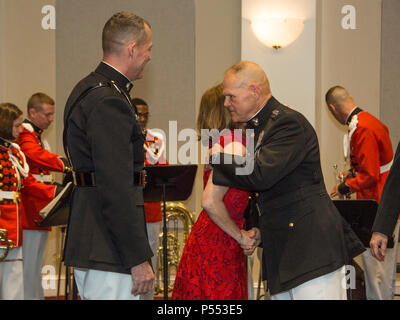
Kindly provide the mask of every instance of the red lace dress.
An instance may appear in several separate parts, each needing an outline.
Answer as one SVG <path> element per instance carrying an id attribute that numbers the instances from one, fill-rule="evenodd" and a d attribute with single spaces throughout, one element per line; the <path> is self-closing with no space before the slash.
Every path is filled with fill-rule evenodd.
<path id="1" fill-rule="evenodd" d="M 247 273 L 245 265 L 245 256 L 242 249 L 238 243 L 215 224 L 210 218 L 207 213 L 203 210 L 193 226 L 183 251 L 177 273 L 172 296 L 172 300 L 248 300 L 247 279 Z M 232 219 L 240 229 L 243 229 L 244 221 L 243 215 L 248 202 L 249 192 L 234 188 L 229 188 L 223 199 L 225 205 Z M 204 188 L 208 180 L 211 171 L 204 171 Z M 226 144 L 232 140 L 231 135 L 220 141 Z"/>

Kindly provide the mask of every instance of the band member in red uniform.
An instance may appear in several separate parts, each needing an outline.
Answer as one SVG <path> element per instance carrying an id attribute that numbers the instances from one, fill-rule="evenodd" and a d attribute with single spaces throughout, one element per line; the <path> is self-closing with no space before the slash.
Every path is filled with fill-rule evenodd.
<path id="1" fill-rule="evenodd" d="M 50 147 L 47 141 L 42 137 L 42 133 L 50 126 L 54 119 L 55 109 L 55 104 L 53 99 L 44 93 L 35 93 L 28 99 L 27 109 L 28 118 L 22 123 L 22 131 L 19 137 L 18 142 L 22 151 L 25 155 L 33 176 L 38 182 L 46 184 L 52 184 L 53 180 L 50 171 L 64 172 L 68 170 L 67 160 L 55 154 L 50 152 Z M 40 210 L 48 204 L 48 201 L 41 199 L 37 193 L 41 191 L 33 188 L 31 192 L 23 195 L 22 200 L 26 206 L 23 228 L 25 242 L 23 246 L 24 266 L 24 295 L 25 299 L 32 300 L 43 299 L 44 295 L 41 280 L 41 272 L 43 257 L 50 229 L 38 227 L 35 221 L 43 221 L 39 214 Z"/>
<path id="2" fill-rule="evenodd" d="M 29 166 L 24 155 L 17 144 L 13 142 L 18 138 L 23 120 L 23 115 L 21 110 L 16 106 L 10 103 L 2 103 L 0 106 L 0 229 L 6 229 L 8 233 L 8 240 L 12 240 L 12 247 L 8 253 L 4 261 L 0 263 L 0 299 L 24 299 L 23 262 L 23 254 L 22 245 L 23 235 L 22 228 L 24 216 L 24 208 L 20 199 L 20 194 L 30 193 L 33 189 L 40 190 L 36 192 L 42 201 L 49 201 L 54 197 L 55 191 L 55 186 L 39 185 L 33 177 L 29 175 Z M 4 250 L 0 249 L 3 255 Z M 0 244 L 4 246 L 5 242 Z"/>
<path id="3" fill-rule="evenodd" d="M 341 124 L 349 126 L 349 130 L 344 139 L 344 150 L 346 158 L 350 158 L 351 170 L 338 174 L 345 180 L 341 183 L 336 185 L 331 192 L 332 197 L 342 194 L 356 193 L 357 200 L 370 199 L 379 202 L 384 185 L 393 161 L 393 151 L 388 129 L 385 125 L 372 115 L 356 106 L 353 98 L 346 89 L 340 86 L 334 86 L 326 94 L 326 102 L 333 115 Z M 382 300 L 393 299 L 396 275 L 397 251 L 399 224 L 397 224 L 394 234 L 395 245 L 393 249 L 389 249 L 385 261 L 381 262 L 375 259 L 369 249 L 363 253 L 363 260 L 366 284 L 367 300 Z"/>
<path id="4" fill-rule="evenodd" d="M 168 165 L 165 155 L 165 143 L 163 134 L 154 130 L 147 129 L 147 125 L 149 117 L 149 106 L 143 99 L 135 98 L 131 101 L 137 106 L 139 120 L 139 124 L 145 136 L 144 150 L 145 152 L 145 166 L 154 165 Z M 161 230 L 162 215 L 160 202 L 155 202 L 149 203 L 145 202 L 144 205 L 147 231 L 148 235 L 149 243 L 154 254 L 152 258 L 152 264 L 155 274 L 158 267 L 157 263 L 158 259 L 159 234 Z M 154 289 L 146 294 L 140 296 L 140 300 L 153 300 L 154 296 Z"/>

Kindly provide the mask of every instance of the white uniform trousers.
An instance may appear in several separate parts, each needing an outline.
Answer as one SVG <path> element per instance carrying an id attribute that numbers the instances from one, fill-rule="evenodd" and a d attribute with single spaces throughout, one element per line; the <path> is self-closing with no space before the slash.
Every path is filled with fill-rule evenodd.
<path id="1" fill-rule="evenodd" d="M 258 248 L 256 248 L 255 252 L 251 255 L 246 257 L 247 276 L 248 288 L 248 300 L 255 300 L 255 298 L 253 272 L 254 261 Z"/>
<path id="2" fill-rule="evenodd" d="M 0 300 L 24 300 L 24 292 L 23 269 L 23 262 L 22 247 L 17 247 L 10 250 L 6 258 L 0 264 Z M 4 249 L 0 249 L 1 256 L 4 252 Z"/>
<path id="3" fill-rule="evenodd" d="M 104 271 L 89 269 L 84 269 L 74 268 L 74 275 L 81 300 L 139 300 L 139 295 L 134 297 L 131 293 L 132 285 L 132 277 L 130 274 L 126 274 Z"/>
<path id="4" fill-rule="evenodd" d="M 252 255 L 246 257 L 247 265 L 248 288 L 248 299 L 251 300 L 257 300 L 256 291 L 254 287 L 254 281 L 255 281 L 261 286 L 258 282 L 260 276 L 262 272 L 262 265 L 261 267 L 262 261 L 262 248 L 257 247 Z M 258 260 L 260 270 L 258 274 L 255 279 L 253 275 L 254 270 L 254 266 L 255 260 Z M 257 291 L 262 289 L 257 288 Z"/>
<path id="5" fill-rule="evenodd" d="M 158 255 L 159 239 L 159 235 L 161 231 L 161 227 L 162 223 L 160 220 L 160 222 L 148 223 L 146 223 L 148 238 L 151 249 L 153 253 L 153 257 L 151 259 L 153 269 L 154 271 L 155 276 L 157 271 L 158 265 Z M 153 300 L 154 296 L 154 286 L 155 282 L 154 280 L 153 289 L 146 294 L 142 295 L 140 295 L 140 300 Z"/>
<path id="6" fill-rule="evenodd" d="M 366 295 L 368 300 L 392 300 L 394 296 L 396 277 L 397 258 L 398 242 L 399 228 L 400 224 L 398 220 L 394 232 L 394 248 L 387 249 L 384 261 L 382 263 L 373 257 L 369 248 L 362 254 L 362 259 L 364 267 L 364 272 L 366 287 Z"/>
<path id="7" fill-rule="evenodd" d="M 343 285 L 345 277 L 345 265 L 339 269 L 335 271 L 311 280 L 304 283 L 290 290 L 280 293 L 271 296 L 271 300 L 347 300 L 347 294 L 345 285 Z"/>
<path id="8" fill-rule="evenodd" d="M 23 243 L 22 247 L 24 260 L 23 266 L 24 284 L 24 300 L 44 300 L 44 293 L 42 283 L 42 272 L 43 258 L 47 242 L 49 231 L 33 230 L 23 230 Z"/>

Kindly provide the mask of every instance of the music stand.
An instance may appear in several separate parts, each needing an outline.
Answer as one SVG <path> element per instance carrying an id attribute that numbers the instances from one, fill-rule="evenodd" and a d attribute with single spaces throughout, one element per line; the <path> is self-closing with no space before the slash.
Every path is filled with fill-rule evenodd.
<path id="1" fill-rule="evenodd" d="M 64 226 L 67 225 L 70 210 L 69 206 L 63 206 L 58 209 L 58 210 L 51 214 L 50 214 L 44 219 L 40 222 L 39 221 L 35 221 L 36 224 L 40 227 Z"/>
<path id="2" fill-rule="evenodd" d="M 191 195 L 195 177 L 197 170 L 197 165 L 171 165 L 167 166 L 146 166 L 147 180 L 144 190 L 144 202 L 163 202 L 163 250 L 164 296 L 164 300 L 168 300 L 168 272 L 167 249 L 167 232 L 166 209 L 166 201 L 184 201 Z"/>
<path id="3" fill-rule="evenodd" d="M 365 247 L 369 247 L 369 242 L 371 238 L 372 232 L 372 228 L 375 218 L 377 212 L 378 204 L 375 200 L 332 200 L 339 212 L 348 223 L 359 238 L 361 240 Z M 389 237 L 388 241 L 387 248 L 393 248 L 394 244 L 393 237 Z"/>
<path id="4" fill-rule="evenodd" d="M 40 227 L 53 227 L 57 226 L 61 227 L 61 238 L 62 236 L 61 245 L 61 251 L 64 247 L 64 243 L 66 228 L 68 221 L 70 210 L 69 203 L 62 201 L 58 201 L 57 206 L 41 221 L 34 221 Z M 65 300 L 69 296 L 68 291 L 70 285 L 70 272 L 68 267 L 66 267 L 65 295 Z M 77 301 L 77 287 L 73 278 L 72 291 L 72 299 Z M 59 269 L 59 276 L 57 292 L 57 300 L 59 295 L 60 283 L 61 271 L 62 261 L 60 258 Z M 62 198 L 66 197 L 66 195 L 60 195 Z M 41 212 L 45 211 L 46 207 L 41 210 Z"/>

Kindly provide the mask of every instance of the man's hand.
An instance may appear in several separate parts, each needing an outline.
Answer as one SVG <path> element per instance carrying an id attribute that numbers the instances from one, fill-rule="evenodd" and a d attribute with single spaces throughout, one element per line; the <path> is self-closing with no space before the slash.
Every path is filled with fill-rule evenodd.
<path id="1" fill-rule="evenodd" d="M 344 171 L 340 172 L 339 173 L 337 178 L 342 182 L 347 180 L 347 178 L 352 177 L 352 173 L 349 169 L 348 171 Z M 342 195 L 339 191 L 339 187 L 340 183 L 339 183 L 335 185 L 330 194 L 331 199 L 332 198 Z M 347 194 L 346 197 L 346 198 L 350 198 Z"/>
<path id="2" fill-rule="evenodd" d="M 153 270 L 152 269 L 149 263 L 147 261 L 131 268 L 131 272 L 133 284 L 132 290 L 131 291 L 132 295 L 136 296 L 141 294 L 145 294 L 151 290 L 153 286 L 154 276 Z"/>
<path id="3" fill-rule="evenodd" d="M 257 246 L 261 243 L 261 234 L 259 229 L 257 228 L 252 228 L 251 230 L 247 231 L 241 230 L 241 232 L 246 232 L 253 241 L 253 245 L 241 245 L 245 255 L 248 256 L 252 255 Z"/>
<path id="4" fill-rule="evenodd" d="M 330 194 L 330 197 L 333 198 L 341 194 L 339 192 L 338 190 L 339 184 L 336 184 L 332 190 Z"/>
<path id="5" fill-rule="evenodd" d="M 372 235 L 370 242 L 370 246 L 371 254 L 379 261 L 384 261 L 384 259 L 386 251 L 387 246 L 388 238 L 387 236 L 383 234 L 378 232 L 374 232 Z"/>
<path id="6" fill-rule="evenodd" d="M 350 193 L 346 194 L 343 194 L 339 192 L 339 185 L 341 184 L 336 184 L 332 190 L 330 194 L 330 197 L 333 198 L 337 196 L 341 196 L 346 199 L 351 199 L 351 195 Z"/>
<path id="7" fill-rule="evenodd" d="M 353 176 L 352 172 L 350 170 L 346 170 L 348 171 L 340 172 L 338 178 L 341 180 L 339 181 L 344 181 L 348 178 Z"/>

